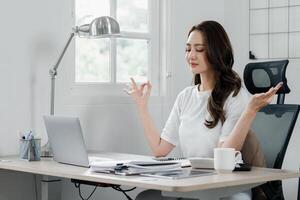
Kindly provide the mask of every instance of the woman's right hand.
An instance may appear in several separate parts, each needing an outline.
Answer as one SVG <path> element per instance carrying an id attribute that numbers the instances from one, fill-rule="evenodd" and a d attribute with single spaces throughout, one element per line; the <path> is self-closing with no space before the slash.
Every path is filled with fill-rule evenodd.
<path id="1" fill-rule="evenodd" d="M 253 113 L 255 114 L 262 108 L 270 103 L 271 103 L 272 100 L 274 96 L 281 87 L 282 87 L 283 83 L 281 82 L 274 87 L 271 87 L 268 91 L 264 93 L 254 94 L 251 98 L 246 108 L 246 111 L 250 112 L 248 113 Z"/>
<path id="2" fill-rule="evenodd" d="M 149 81 L 138 86 L 133 78 L 129 78 L 131 79 L 131 85 L 129 89 L 129 90 L 124 89 L 125 92 L 132 97 L 134 101 L 139 108 L 146 108 L 147 106 L 148 100 L 151 93 L 152 86 L 150 82 Z"/>

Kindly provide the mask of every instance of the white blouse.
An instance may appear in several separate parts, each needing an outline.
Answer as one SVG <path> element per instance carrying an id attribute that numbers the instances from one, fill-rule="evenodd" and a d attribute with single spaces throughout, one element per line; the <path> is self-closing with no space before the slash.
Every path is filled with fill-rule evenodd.
<path id="1" fill-rule="evenodd" d="M 211 118 L 207 108 L 208 99 L 212 91 L 198 91 L 198 86 L 191 86 L 186 88 L 178 95 L 168 119 L 162 132 L 161 138 L 176 146 L 180 145 L 184 157 L 213 157 L 213 150 L 218 144 L 218 142 L 224 140 L 231 132 L 236 123 L 246 106 L 249 100 L 249 93 L 242 87 L 239 92 L 234 98 L 231 93 L 225 102 L 224 107 L 225 115 L 226 119 L 223 125 L 219 122 L 214 128 L 210 129 L 205 126 L 205 119 L 211 120 Z"/>

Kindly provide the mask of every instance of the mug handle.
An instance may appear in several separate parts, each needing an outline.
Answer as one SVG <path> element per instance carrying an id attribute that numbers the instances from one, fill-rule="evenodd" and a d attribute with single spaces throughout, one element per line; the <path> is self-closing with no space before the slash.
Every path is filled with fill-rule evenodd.
<path id="1" fill-rule="evenodd" d="M 235 163 L 244 163 L 242 157 L 242 155 L 240 151 L 235 151 Z"/>

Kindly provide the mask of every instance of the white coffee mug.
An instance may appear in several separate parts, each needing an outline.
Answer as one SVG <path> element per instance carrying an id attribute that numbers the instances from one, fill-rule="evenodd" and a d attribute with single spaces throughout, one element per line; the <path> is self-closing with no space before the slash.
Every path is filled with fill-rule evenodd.
<path id="1" fill-rule="evenodd" d="M 214 148 L 214 166 L 215 170 L 219 173 L 231 173 L 235 167 L 236 159 L 236 157 L 240 157 L 241 155 L 242 154 L 238 151 L 234 151 L 236 150 L 233 148 Z"/>

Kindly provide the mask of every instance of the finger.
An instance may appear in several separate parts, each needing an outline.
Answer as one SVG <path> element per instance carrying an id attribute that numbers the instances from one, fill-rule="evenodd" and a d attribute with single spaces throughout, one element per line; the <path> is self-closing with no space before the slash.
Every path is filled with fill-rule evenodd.
<path id="1" fill-rule="evenodd" d="M 132 92 L 131 91 L 124 88 L 123 90 L 126 94 L 131 95 Z"/>
<path id="2" fill-rule="evenodd" d="M 150 82 L 148 80 L 147 85 L 147 89 L 146 96 L 150 96 L 152 88 L 152 86 Z"/>
<path id="3" fill-rule="evenodd" d="M 283 86 L 283 82 L 279 82 L 281 83 L 278 83 L 275 87 L 276 90 L 278 90 Z"/>
<path id="4" fill-rule="evenodd" d="M 144 83 L 140 86 L 141 88 L 142 93 L 143 93 L 144 89 L 147 84 L 148 83 Z"/>
<path id="5" fill-rule="evenodd" d="M 273 87 L 272 87 L 265 93 L 267 98 L 271 96 L 276 94 L 277 90 Z"/>
<path id="6" fill-rule="evenodd" d="M 275 87 L 271 87 L 268 92 L 271 90 L 272 92 L 276 92 L 282 87 L 283 83 L 284 82 L 282 82 L 278 83 Z"/>
<path id="7" fill-rule="evenodd" d="M 263 97 L 262 102 L 263 105 L 267 105 L 267 104 L 271 103 L 277 91 L 275 88 L 271 88 L 267 93 L 264 94 L 267 94 Z"/>
<path id="8" fill-rule="evenodd" d="M 151 87 L 152 89 L 152 85 L 150 81 L 147 81 L 146 85 L 147 83 L 147 87 Z"/>
<path id="9" fill-rule="evenodd" d="M 148 81 L 144 83 L 141 85 L 147 86 L 145 85 L 149 86 L 150 82 Z"/>
<path id="10" fill-rule="evenodd" d="M 135 81 L 131 76 L 130 79 L 132 83 L 132 87 L 135 89 L 137 89 L 137 85 Z"/>
<path id="11" fill-rule="evenodd" d="M 148 83 L 143 83 L 142 82 L 141 87 L 145 87 L 147 84 Z"/>
<path id="12" fill-rule="evenodd" d="M 127 83 L 123 90 L 125 90 L 129 91 L 133 90 L 132 85 L 128 83 L 128 85 Z"/>
<path id="13" fill-rule="evenodd" d="M 268 95 L 265 93 L 258 93 L 260 94 L 255 94 L 253 98 L 258 100 L 263 99 Z"/>
<path id="14" fill-rule="evenodd" d="M 271 87 L 267 93 L 266 91 L 266 97 L 270 98 L 270 97 L 274 96 L 281 87 L 282 87 L 283 83 L 284 82 L 282 82 L 278 83 L 275 87 Z"/>

